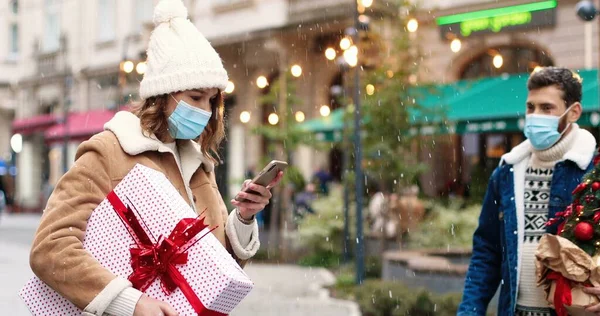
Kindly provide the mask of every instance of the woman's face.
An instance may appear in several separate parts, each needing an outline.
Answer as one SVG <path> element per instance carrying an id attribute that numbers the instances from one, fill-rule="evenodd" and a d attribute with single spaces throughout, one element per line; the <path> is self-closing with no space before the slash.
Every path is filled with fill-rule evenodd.
<path id="1" fill-rule="evenodd" d="M 211 105 L 216 98 L 219 92 L 218 88 L 210 88 L 208 89 L 198 89 L 182 91 L 175 93 L 171 93 L 172 98 L 169 98 L 167 105 L 167 115 L 171 115 L 176 108 L 179 101 L 183 100 L 188 104 L 197 108 L 210 112 L 213 110 Z"/>

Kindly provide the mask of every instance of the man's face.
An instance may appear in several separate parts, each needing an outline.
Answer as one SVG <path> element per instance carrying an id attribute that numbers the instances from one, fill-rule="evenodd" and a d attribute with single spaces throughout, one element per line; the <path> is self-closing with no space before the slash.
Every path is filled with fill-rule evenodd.
<path id="1" fill-rule="evenodd" d="M 563 99 L 563 91 L 556 86 L 549 86 L 538 89 L 529 91 L 526 106 L 526 114 L 531 114 L 550 115 L 559 117 L 566 113 L 567 105 Z M 573 103 L 569 112 L 561 121 L 559 125 L 559 131 L 563 131 L 567 124 L 576 122 L 580 117 L 582 110 L 580 102 Z"/>
<path id="2" fill-rule="evenodd" d="M 538 89 L 529 91 L 526 106 L 527 104 L 527 114 L 537 114 L 559 116 L 563 115 L 567 108 L 566 104 L 562 97 L 563 93 L 560 89 L 555 86 L 549 86 Z"/>

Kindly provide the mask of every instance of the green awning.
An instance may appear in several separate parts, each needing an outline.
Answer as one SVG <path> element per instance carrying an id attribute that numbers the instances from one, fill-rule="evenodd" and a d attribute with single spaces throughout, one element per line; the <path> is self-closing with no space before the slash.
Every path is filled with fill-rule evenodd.
<path id="1" fill-rule="evenodd" d="M 447 123 L 446 131 L 459 134 L 471 133 L 516 132 L 523 130 L 525 111 L 525 105 L 528 93 L 526 85 L 529 74 L 516 74 L 514 75 L 486 78 L 474 81 L 460 81 L 451 84 L 420 88 L 415 91 L 417 103 L 427 110 L 436 114 L 423 114 L 415 113 L 412 118 L 415 125 L 420 125 L 426 122 L 439 121 L 441 112 Z M 578 123 L 583 127 L 596 127 L 600 125 L 600 109 L 598 97 L 598 75 L 597 70 L 583 70 L 578 72 L 583 80 L 583 103 L 584 114 Z M 412 133 L 430 134 L 438 132 L 431 127 L 426 126 L 413 129 Z"/>
<path id="2" fill-rule="evenodd" d="M 338 108 L 330 113 L 328 116 L 315 118 L 300 124 L 300 128 L 306 131 L 313 132 L 325 132 L 337 130 L 343 130 L 345 109 L 343 108 Z"/>
<path id="3" fill-rule="evenodd" d="M 314 133 L 316 140 L 326 142 L 341 142 L 343 137 L 342 133 L 344 126 L 344 122 L 345 108 L 338 108 L 330 113 L 328 116 L 315 118 L 305 122 L 299 125 L 300 128 L 305 131 Z"/>
<path id="4" fill-rule="evenodd" d="M 529 74 L 515 74 L 476 80 L 465 80 L 443 85 L 434 85 L 426 87 L 419 87 L 411 91 L 417 102 L 425 110 L 411 115 L 411 121 L 414 126 L 411 130 L 411 134 L 429 135 L 443 133 L 457 134 L 518 132 L 524 129 L 525 105 L 528 93 L 526 86 Z M 584 113 L 578 124 L 584 127 L 600 127 L 600 108 L 598 90 L 598 70 L 580 70 L 579 74 L 583 80 L 583 105 Z M 344 109 L 336 109 L 329 116 L 309 120 L 299 126 L 307 131 L 314 132 L 318 140 L 335 142 L 341 140 L 344 120 Z M 435 127 L 432 123 L 437 123 Z"/>

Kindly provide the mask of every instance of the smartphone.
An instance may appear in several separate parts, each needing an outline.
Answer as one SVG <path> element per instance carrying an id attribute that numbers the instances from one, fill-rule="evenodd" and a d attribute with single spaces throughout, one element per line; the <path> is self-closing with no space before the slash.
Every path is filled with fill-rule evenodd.
<path id="1" fill-rule="evenodd" d="M 258 175 L 253 179 L 251 183 L 263 186 L 269 185 L 276 177 L 280 171 L 284 171 L 288 166 L 287 162 L 275 160 L 272 160 L 268 165 L 264 167 Z M 247 202 L 247 200 L 236 195 L 235 200 L 242 202 Z M 243 192 L 255 193 L 253 190 L 247 189 Z"/>

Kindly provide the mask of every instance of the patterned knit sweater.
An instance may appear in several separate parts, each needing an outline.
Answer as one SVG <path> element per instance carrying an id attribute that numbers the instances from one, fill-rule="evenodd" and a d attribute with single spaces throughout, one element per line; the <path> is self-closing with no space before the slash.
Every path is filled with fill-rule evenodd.
<path id="1" fill-rule="evenodd" d="M 570 132 L 558 143 L 549 149 L 542 151 L 534 151 L 525 175 L 524 206 L 525 217 L 524 238 L 521 256 L 521 264 L 519 290 L 517 300 L 517 316 L 550 316 L 552 311 L 546 301 L 543 289 L 537 287 L 535 264 L 535 253 L 540 239 L 545 232 L 545 224 L 548 220 L 549 202 L 555 164 L 560 161 L 566 152 L 571 149 L 578 126 L 573 126 Z"/>

